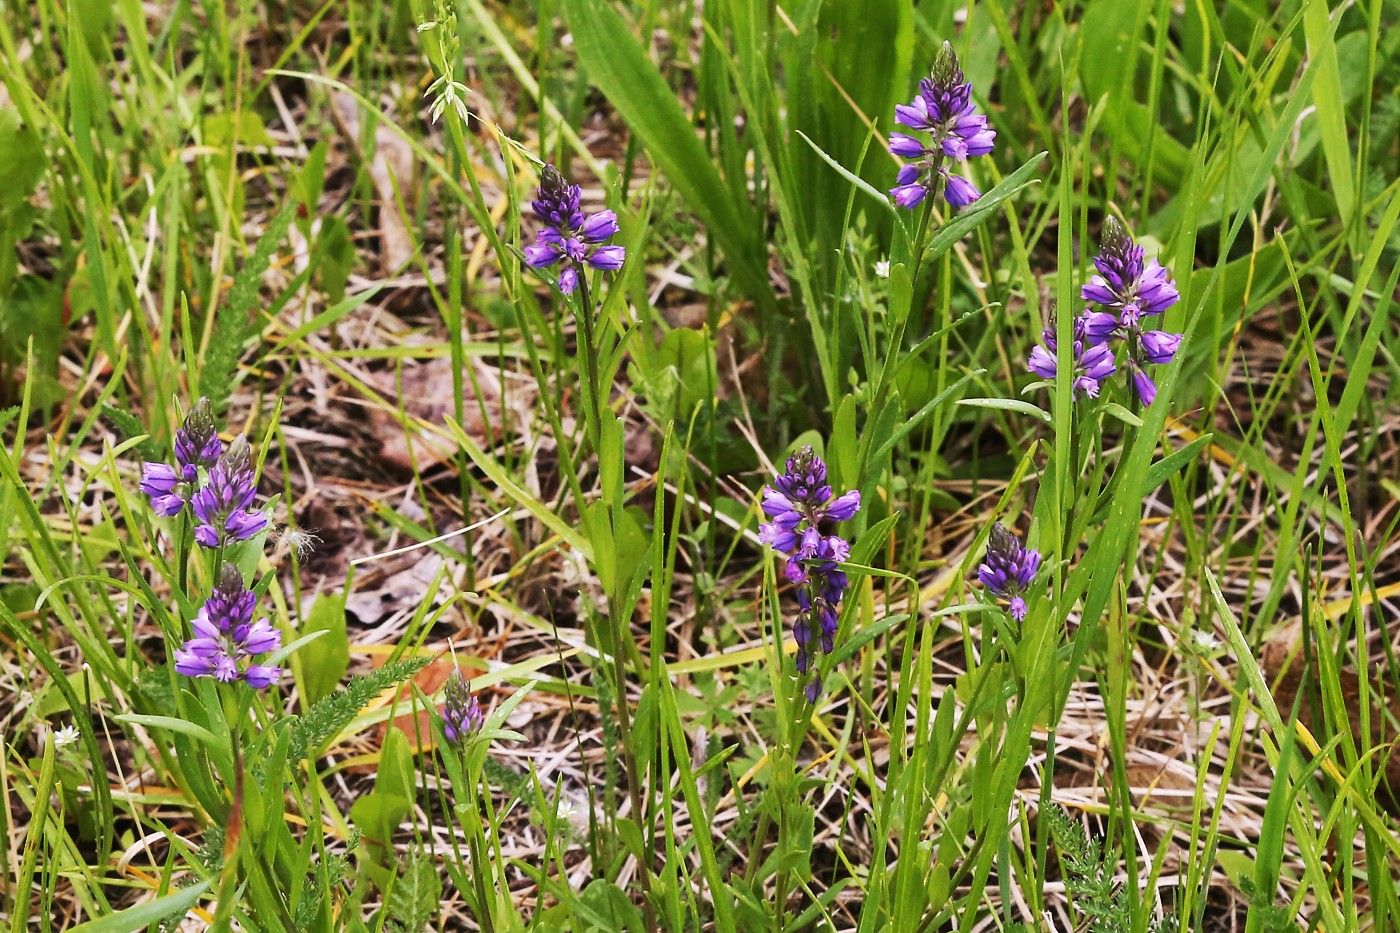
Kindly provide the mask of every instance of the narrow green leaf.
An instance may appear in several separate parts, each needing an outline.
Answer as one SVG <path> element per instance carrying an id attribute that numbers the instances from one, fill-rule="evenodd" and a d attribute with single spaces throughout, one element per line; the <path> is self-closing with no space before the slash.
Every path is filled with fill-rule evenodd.
<path id="1" fill-rule="evenodd" d="M 206 880 L 156 899 L 102 918 L 94 919 L 72 928 L 72 933 L 132 933 L 168 917 L 181 915 L 194 905 L 210 886 L 211 881 Z"/>
<path id="2" fill-rule="evenodd" d="M 185 734 L 207 745 L 218 746 L 218 741 L 212 733 L 198 724 L 174 717 L 138 714 L 123 714 L 112 717 L 118 721 Z"/>
<path id="3" fill-rule="evenodd" d="M 676 96 L 646 54 L 623 17 L 602 0 L 565 0 L 563 8 L 578 58 L 589 77 L 647 147 L 649 157 L 663 171 L 720 246 L 747 293 L 758 298 L 773 294 L 766 275 L 766 247 L 756 236 L 759 226 L 750 216 L 751 207 L 735 203 Z"/>

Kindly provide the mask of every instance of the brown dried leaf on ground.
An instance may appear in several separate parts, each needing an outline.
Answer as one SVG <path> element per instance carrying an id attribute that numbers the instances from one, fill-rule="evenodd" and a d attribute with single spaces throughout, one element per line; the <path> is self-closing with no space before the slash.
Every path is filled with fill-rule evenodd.
<path id="1" fill-rule="evenodd" d="M 376 453 L 387 465 L 406 472 L 421 471 L 450 459 L 459 448 L 447 435 L 445 419 L 454 413 L 452 363 L 449 358 L 435 358 L 403 366 L 401 381 L 393 372 L 380 373 L 372 380 L 375 388 L 390 398 L 401 399 L 403 414 L 433 427 L 425 430 L 409 421 L 407 427 L 398 412 L 375 408 L 370 409 L 371 431 L 380 445 Z M 484 445 L 492 445 L 503 436 L 514 437 L 526 423 L 536 395 L 533 386 L 522 382 L 503 392 L 501 371 L 472 358 L 467 362 L 472 371 L 462 379 L 465 396 L 462 427 L 469 437 Z"/>

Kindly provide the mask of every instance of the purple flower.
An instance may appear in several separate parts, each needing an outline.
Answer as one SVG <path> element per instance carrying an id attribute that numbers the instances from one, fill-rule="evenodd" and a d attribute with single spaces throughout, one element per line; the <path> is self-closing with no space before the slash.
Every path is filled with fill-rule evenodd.
<path id="1" fill-rule="evenodd" d="M 219 439 L 213 417 L 211 402 L 206 398 L 200 398 L 191 408 L 180 429 L 176 432 L 174 446 L 176 456 L 186 480 L 195 481 L 199 467 L 211 468 L 222 453 L 222 443 Z"/>
<path id="2" fill-rule="evenodd" d="M 149 461 L 143 464 L 143 473 L 140 489 L 150 497 L 154 509 L 158 514 L 169 517 L 180 514 L 190 499 L 199 480 L 199 467 L 211 467 L 220 455 L 222 447 L 214 424 L 211 406 L 208 398 L 201 398 L 192 406 L 175 435 L 174 446 L 178 469 L 163 463 Z"/>
<path id="3" fill-rule="evenodd" d="M 1016 537 L 999 522 L 994 524 L 989 536 L 985 560 L 978 570 L 978 580 L 995 596 L 1008 600 L 1010 613 L 1015 620 L 1022 621 L 1027 613 L 1027 606 L 1022 595 L 1033 583 L 1042 559 L 1038 551 L 1024 547 Z"/>
<path id="4" fill-rule="evenodd" d="M 441 720 L 444 735 L 450 744 L 459 744 L 472 734 L 481 729 L 484 719 L 477 697 L 471 693 L 469 684 L 457 669 L 447 684 L 444 691 L 444 705 Z"/>
<path id="5" fill-rule="evenodd" d="M 1160 314 L 1179 300 L 1179 292 L 1169 278 L 1168 272 L 1155 259 L 1144 262 L 1144 252 L 1116 219 L 1109 217 L 1104 224 L 1099 255 L 1093 261 L 1099 273 L 1081 288 L 1082 297 L 1103 307 L 1116 316 L 1123 327 L 1135 326 L 1142 316 Z"/>
<path id="6" fill-rule="evenodd" d="M 1109 217 L 1104 224 L 1100 254 L 1093 260 L 1098 273 L 1082 289 L 1082 297 L 1100 306 L 1102 311 L 1086 311 L 1086 340 L 1096 344 L 1122 339 L 1126 348 L 1126 365 L 1134 391 L 1143 404 L 1150 404 L 1156 393 L 1155 383 L 1142 367 L 1148 364 L 1161 365 L 1172 362 L 1180 346 L 1182 335 L 1163 331 L 1143 329 L 1143 318 L 1161 313 L 1179 301 L 1180 296 L 1167 271 L 1155 260 L 1144 260 L 1144 252 L 1116 219 Z"/>
<path id="7" fill-rule="evenodd" d="M 144 462 L 140 490 L 150 497 L 153 508 L 158 514 L 169 517 L 179 514 L 186 506 L 185 484 L 180 475 L 167 464 L 155 462 Z"/>
<path id="8" fill-rule="evenodd" d="M 1116 372 L 1116 362 L 1111 346 L 1106 343 L 1094 343 L 1090 331 L 1090 315 L 1086 313 L 1075 320 L 1073 327 L 1074 341 L 1072 351 L 1074 364 L 1072 384 L 1074 397 L 1098 397 L 1102 383 Z M 1053 320 L 1051 326 L 1041 331 L 1045 346 L 1034 347 L 1028 359 L 1027 369 L 1046 379 L 1053 380 L 1057 373 L 1057 340 Z"/>
<path id="9" fill-rule="evenodd" d="M 1129 360 L 1127 367 L 1130 374 L 1134 391 L 1143 405 L 1151 405 L 1157 395 L 1157 388 L 1154 381 L 1141 367 L 1136 361 Z"/>
<path id="10" fill-rule="evenodd" d="M 563 259 L 566 264 L 558 279 L 560 291 L 570 295 L 578 286 L 578 268 L 582 264 L 601 270 L 615 271 L 624 264 L 626 248 L 616 245 L 602 245 L 619 232 L 617 216 L 609 209 L 586 216 L 581 208 L 580 186 L 569 184 L 553 165 L 546 165 L 541 173 L 541 182 L 531 208 L 546 227 L 538 233 L 534 244 L 524 249 L 526 265 L 537 269 L 549 267 Z"/>
<path id="11" fill-rule="evenodd" d="M 1146 362 L 1160 365 L 1169 363 L 1173 360 L 1181 342 L 1183 335 L 1159 331 L 1145 331 L 1140 336 L 1140 345 Z"/>
<path id="12" fill-rule="evenodd" d="M 962 209 L 980 197 L 980 191 L 966 178 L 951 173 L 947 163 L 965 161 L 969 158 L 988 154 L 993 150 L 996 132 L 988 126 L 987 117 L 977 113 L 971 98 L 971 84 L 965 81 L 951 44 L 945 42 L 935 60 L 930 76 L 920 81 L 919 94 L 910 104 L 896 106 L 896 123 L 913 130 L 930 134 L 929 144 L 902 132 L 891 133 L 888 150 L 899 158 L 914 160 L 900 168 L 891 196 L 899 207 L 913 208 L 940 188 L 946 201 L 956 209 Z"/>
<path id="13" fill-rule="evenodd" d="M 860 509 L 860 494 L 855 489 L 836 497 L 827 481 L 827 466 L 807 445 L 787 459 L 784 472 L 763 490 L 761 509 L 771 520 L 759 526 L 759 539 L 776 550 L 789 555 L 785 567 L 785 577 L 797 586 L 798 614 L 792 627 L 797 645 L 796 666 L 800 675 L 811 672 L 816 649 L 829 654 L 833 649 L 839 621 L 838 607 L 849 580 L 840 567 L 850 556 L 850 544 L 842 536 L 821 533 L 820 523 L 850 520 Z M 809 701 L 815 702 L 820 692 L 820 681 L 813 676 L 804 690 Z"/>
<path id="14" fill-rule="evenodd" d="M 957 209 L 964 208 L 979 198 L 981 193 L 972 182 L 960 176 L 951 175 L 946 178 L 945 198 L 951 206 Z"/>
<path id="15" fill-rule="evenodd" d="M 192 508 L 200 523 L 195 529 L 195 540 L 206 548 L 221 547 L 233 542 L 247 540 L 267 527 L 267 517 L 263 512 L 251 508 L 255 495 L 256 478 L 251 462 L 251 453 L 245 437 L 239 435 L 209 471 L 209 480 L 192 498 Z"/>
<path id="16" fill-rule="evenodd" d="M 232 564 L 225 563 L 221 569 L 219 579 L 205 603 L 191 624 L 194 634 L 175 654 L 175 670 L 184 675 L 194 677 L 211 676 L 223 682 L 242 681 L 255 688 L 267 687 L 280 677 L 281 669 L 275 666 L 244 663 L 251 657 L 275 651 L 281 647 L 281 633 L 265 619 L 253 621 L 256 598 L 246 587 L 241 574 Z"/>

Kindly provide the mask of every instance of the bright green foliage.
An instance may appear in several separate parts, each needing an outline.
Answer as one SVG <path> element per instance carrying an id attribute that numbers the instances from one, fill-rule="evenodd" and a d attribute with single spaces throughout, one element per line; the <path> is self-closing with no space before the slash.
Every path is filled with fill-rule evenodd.
<path id="1" fill-rule="evenodd" d="M 296 761 L 317 753 L 324 744 L 336 735 L 373 699 L 385 690 L 407 680 L 429 663 L 430 658 L 419 657 L 399 660 L 387 664 L 370 673 L 354 677 L 342 688 L 318 701 L 294 722 L 291 730 L 290 761 Z"/>

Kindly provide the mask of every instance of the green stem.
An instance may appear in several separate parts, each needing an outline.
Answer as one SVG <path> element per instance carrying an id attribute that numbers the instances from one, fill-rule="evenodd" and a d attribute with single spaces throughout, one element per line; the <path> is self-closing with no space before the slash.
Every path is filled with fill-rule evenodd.
<path id="1" fill-rule="evenodd" d="M 585 420 L 590 442 L 596 455 L 601 458 L 604 454 L 601 446 L 602 406 L 606 403 L 598 365 L 599 355 L 596 338 L 593 306 L 586 271 L 579 274 L 578 299 L 573 304 L 574 317 L 578 327 L 580 348 L 582 352 L 583 368 L 581 375 L 581 392 L 583 396 Z"/>
<path id="2" fill-rule="evenodd" d="M 479 799 L 474 796 L 471 805 L 473 815 L 470 841 L 473 882 L 477 890 L 479 913 L 479 920 L 483 933 L 494 933 L 494 902 L 485 878 L 486 868 L 490 863 L 487 859 L 483 814 L 479 808 Z M 490 788 L 482 785 L 482 792 L 489 794 Z M 472 785 L 477 786 L 479 780 L 473 780 Z"/>
<path id="3" fill-rule="evenodd" d="M 583 369 L 581 376 L 581 391 L 588 437 L 602 472 L 602 457 L 621 455 L 621 451 L 604 450 L 602 441 L 603 411 L 607 387 L 602 384 L 593 305 L 586 272 L 580 271 L 577 299 L 572 305 L 578 329 Z M 630 710 L 626 694 L 627 679 L 624 657 L 633 653 L 623 627 L 630 625 L 630 619 L 619 618 L 614 615 L 623 602 L 617 592 L 606 592 L 605 596 L 614 682 L 614 697 L 624 762 L 627 773 L 628 794 L 635 820 L 640 828 L 646 825 L 648 812 L 643 806 L 641 773 L 633 749 Z M 644 896 L 643 907 L 647 929 L 657 930 L 652 899 L 651 867 L 643 852 L 638 859 Z M 604 497 L 611 527 L 617 529 L 617 512 L 621 507 L 621 502 L 612 502 L 605 490 Z"/>
<path id="4" fill-rule="evenodd" d="M 188 503 L 181 513 L 179 538 L 177 543 L 179 574 L 178 579 L 181 592 L 187 596 L 189 595 L 188 584 L 188 567 L 191 548 L 192 531 L 190 519 L 190 507 Z"/>

